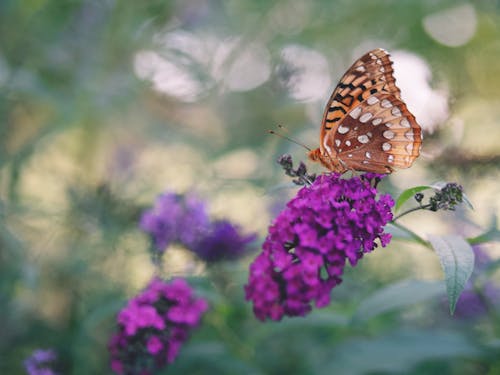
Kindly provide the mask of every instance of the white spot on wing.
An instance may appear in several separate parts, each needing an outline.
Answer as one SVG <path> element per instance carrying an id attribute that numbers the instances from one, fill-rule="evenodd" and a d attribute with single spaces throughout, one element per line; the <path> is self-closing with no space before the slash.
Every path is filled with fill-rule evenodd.
<path id="1" fill-rule="evenodd" d="M 379 125 L 382 121 L 382 119 L 380 118 L 375 118 L 372 122 L 372 124 L 376 126 L 377 125 Z"/>
<path id="2" fill-rule="evenodd" d="M 361 113 L 362 111 L 361 107 L 356 107 L 356 108 L 349 113 L 349 114 L 352 118 L 357 119 Z"/>
<path id="3" fill-rule="evenodd" d="M 347 147 L 351 146 L 351 141 L 350 140 L 346 140 L 345 142 L 346 146 L 349 146 Z"/>
<path id="4" fill-rule="evenodd" d="M 338 139 L 335 140 L 335 144 L 338 148 L 339 147 L 341 143 L 342 142 Z"/>
<path id="5" fill-rule="evenodd" d="M 408 143 L 405 149 L 406 149 L 406 152 L 411 155 L 413 150 L 413 145 L 412 143 Z"/>
<path id="6" fill-rule="evenodd" d="M 394 163 L 394 155 L 390 154 L 392 155 L 388 155 L 388 159 L 387 159 L 389 163 Z"/>
<path id="7" fill-rule="evenodd" d="M 393 107 L 395 108 L 392 108 L 391 112 L 393 116 L 397 117 L 401 116 L 401 110 L 397 107 Z"/>
<path id="8" fill-rule="evenodd" d="M 405 137 L 411 141 L 414 141 L 414 133 L 411 131 L 409 131 L 405 133 Z"/>
<path id="9" fill-rule="evenodd" d="M 384 151 L 389 151 L 391 148 L 391 144 L 387 142 L 384 142 L 382 145 L 383 152 Z"/>
<path id="10" fill-rule="evenodd" d="M 383 136 L 384 138 L 389 139 L 393 139 L 395 135 L 395 133 L 394 132 L 390 130 L 386 130 L 385 132 L 384 130 Z"/>
<path id="11" fill-rule="evenodd" d="M 368 143 L 369 141 L 369 137 L 366 135 L 361 135 L 357 137 L 358 141 L 363 144 Z"/>
<path id="12" fill-rule="evenodd" d="M 362 73 L 366 71 L 365 67 L 361 65 L 359 66 L 355 69 L 355 70 Z"/>
<path id="13" fill-rule="evenodd" d="M 367 100 L 367 104 L 372 105 L 380 101 L 379 100 L 378 98 L 374 96 L 369 96 Z"/>
<path id="14" fill-rule="evenodd" d="M 337 130 L 338 133 L 340 134 L 344 134 L 348 132 L 349 131 L 349 127 L 341 125 L 340 125 Z"/>
<path id="15" fill-rule="evenodd" d="M 364 123 L 371 119 L 373 116 L 373 114 L 369 112 L 367 112 L 363 114 L 359 119 L 360 122 Z"/>
<path id="16" fill-rule="evenodd" d="M 368 150 L 365 154 L 365 155 L 369 160 L 371 158 L 371 154 Z"/>
<path id="17" fill-rule="evenodd" d="M 400 125 L 403 127 L 408 127 L 409 129 L 410 125 L 409 121 L 405 118 L 404 118 L 400 121 Z"/>
<path id="18" fill-rule="evenodd" d="M 387 99 L 383 99 L 381 102 L 381 106 L 385 108 L 391 108 L 393 106 L 392 103 L 388 100 Z"/>

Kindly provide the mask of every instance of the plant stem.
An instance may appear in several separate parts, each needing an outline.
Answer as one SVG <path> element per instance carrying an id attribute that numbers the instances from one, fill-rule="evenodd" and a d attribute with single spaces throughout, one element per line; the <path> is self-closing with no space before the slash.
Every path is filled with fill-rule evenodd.
<path id="1" fill-rule="evenodd" d="M 393 219 L 393 222 L 402 217 L 412 212 L 422 209 L 426 209 L 430 207 L 432 205 L 428 204 L 426 205 L 424 205 L 417 207 L 412 208 L 400 214 Z"/>

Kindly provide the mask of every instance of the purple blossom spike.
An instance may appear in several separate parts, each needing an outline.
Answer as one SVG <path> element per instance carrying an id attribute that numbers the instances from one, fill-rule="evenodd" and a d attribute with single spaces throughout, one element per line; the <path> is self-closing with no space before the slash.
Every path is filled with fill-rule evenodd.
<path id="1" fill-rule="evenodd" d="M 194 245 L 192 249 L 200 258 L 208 262 L 213 262 L 223 260 L 232 260 L 241 257 L 248 249 L 248 244 L 255 240 L 256 234 L 244 235 L 241 234 L 239 228 L 228 221 L 224 220 L 225 221 L 218 221 L 213 223 L 211 230 Z"/>
<path id="2" fill-rule="evenodd" d="M 312 185 L 301 188 L 295 198 L 291 200 L 269 228 L 269 233 L 263 245 L 263 250 L 250 266 L 249 280 L 245 288 L 246 300 L 252 301 L 255 315 L 261 320 L 270 319 L 279 320 L 284 316 L 303 316 L 311 311 L 313 301 L 317 307 L 326 307 L 330 302 L 330 291 L 340 283 L 346 260 L 354 267 L 364 254 L 377 247 L 377 238 L 384 247 L 390 242 L 391 236 L 382 229 L 392 218 L 391 207 L 395 204 L 390 195 L 377 196 L 377 191 L 374 185 L 384 176 L 372 174 L 342 180 L 339 174 L 326 174 L 318 177 Z"/>
<path id="3" fill-rule="evenodd" d="M 208 304 L 205 299 L 195 297 L 191 288 L 184 279 L 175 279 L 168 283 L 158 278 L 154 278 L 143 292 L 130 300 L 125 308 L 120 311 L 117 318 L 118 330 L 112 337 L 109 343 L 109 349 L 111 357 L 111 368 L 115 374 L 151 374 L 173 362 L 177 356 L 181 346 L 187 339 L 191 331 L 199 324 L 202 317 L 208 308 Z"/>
<path id="4" fill-rule="evenodd" d="M 210 223 L 206 208 L 203 202 L 193 195 L 183 195 L 172 193 L 164 193 L 158 197 L 153 208 L 145 211 L 140 220 L 140 228 L 149 234 L 155 247 L 158 251 L 163 252 L 172 242 L 180 243 L 188 247 L 192 246 L 197 240 L 209 230 Z"/>
<path id="5" fill-rule="evenodd" d="M 54 361 L 56 361 L 57 357 L 56 353 L 51 349 L 38 349 L 34 350 L 30 357 L 29 357 L 24 361 L 24 365 L 26 372 L 30 375 L 57 375 L 57 373 L 50 367 L 54 366 Z"/>

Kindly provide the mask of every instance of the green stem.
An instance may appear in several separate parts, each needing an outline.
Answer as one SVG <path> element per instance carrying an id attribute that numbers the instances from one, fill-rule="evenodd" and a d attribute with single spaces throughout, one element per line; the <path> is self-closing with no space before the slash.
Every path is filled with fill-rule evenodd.
<path id="1" fill-rule="evenodd" d="M 399 229 L 410 235 L 410 237 L 420 244 L 426 247 L 431 249 L 430 243 L 426 241 L 421 237 L 406 227 L 398 223 L 394 222 L 394 220 L 390 222 L 390 223 Z"/>
<path id="2" fill-rule="evenodd" d="M 430 207 L 430 204 L 426 204 L 428 205 L 420 205 L 422 206 L 412 208 L 400 214 L 394 218 L 393 217 L 393 222 L 402 217 L 412 212 L 422 209 L 424 209 L 424 210 Z"/>

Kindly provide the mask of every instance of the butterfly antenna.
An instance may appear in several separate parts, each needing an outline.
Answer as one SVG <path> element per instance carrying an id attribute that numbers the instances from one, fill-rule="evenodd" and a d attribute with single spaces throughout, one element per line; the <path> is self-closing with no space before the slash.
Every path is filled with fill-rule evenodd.
<path id="1" fill-rule="evenodd" d="M 309 151 L 311 151 L 311 149 L 302 143 L 295 140 L 283 134 L 277 132 L 273 130 L 268 130 L 268 134 L 272 134 L 287 140 L 293 143 L 303 147 Z M 277 126 L 283 129 L 285 129 L 280 125 L 279 125 Z"/>

